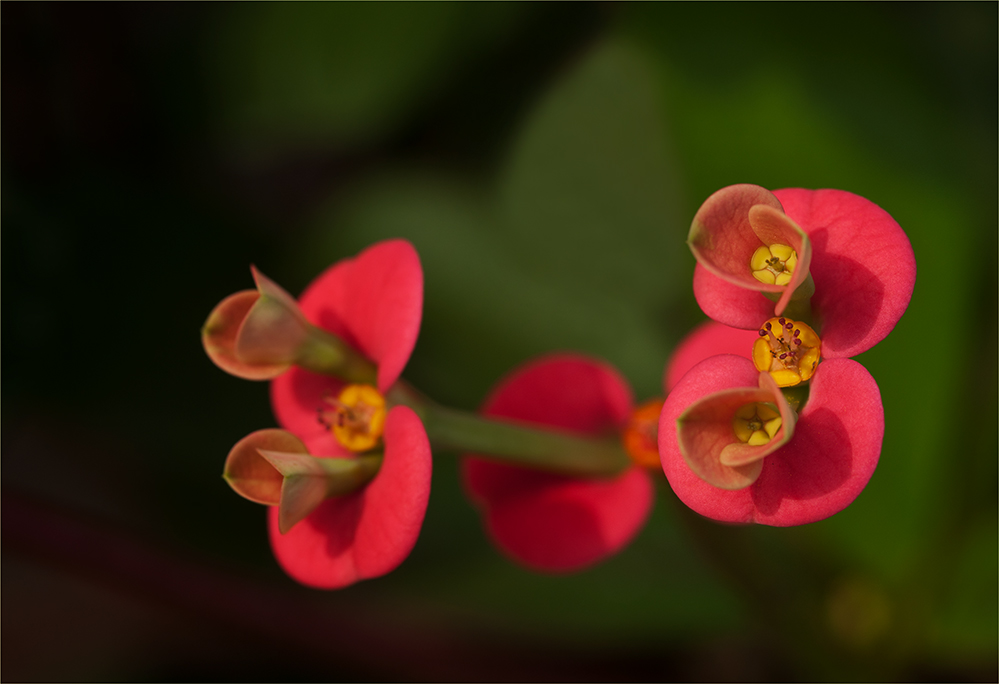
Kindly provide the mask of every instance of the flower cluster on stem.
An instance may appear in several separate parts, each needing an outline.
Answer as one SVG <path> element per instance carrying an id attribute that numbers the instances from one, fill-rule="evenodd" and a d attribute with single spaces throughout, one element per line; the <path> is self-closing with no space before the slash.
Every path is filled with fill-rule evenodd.
<path id="1" fill-rule="evenodd" d="M 581 522 L 563 512 L 541 524 L 489 524 L 498 544 L 518 560 L 539 570 L 563 571 L 591 564 L 617 551 L 639 531 L 652 503 L 648 474 L 634 466 L 628 455 L 645 449 L 645 464 L 656 463 L 655 422 L 647 419 L 643 442 L 621 443 L 632 407 L 630 390 L 613 368 L 593 360 L 567 356 L 544 360 L 516 380 L 478 415 L 440 406 L 399 378 L 418 337 L 422 307 L 422 271 L 415 249 L 402 239 L 375 244 L 354 258 L 336 263 L 316 279 L 297 301 L 255 269 L 251 269 L 258 288 L 227 297 L 211 313 L 201 333 L 206 353 L 222 369 L 243 379 L 271 379 L 271 403 L 280 428 L 253 432 L 234 446 L 225 463 L 224 478 L 244 498 L 269 506 L 268 523 L 273 553 L 286 572 L 301 583 L 318 588 L 336 588 L 392 571 L 415 546 L 429 500 L 433 448 L 477 454 L 465 459 L 470 493 L 487 511 L 487 520 L 511 521 L 515 505 L 511 497 L 494 497 L 507 474 L 517 472 L 523 481 L 551 483 L 542 497 L 538 486 L 520 488 L 543 518 L 560 507 L 589 506 L 596 522 Z M 561 540 L 561 550 L 541 557 L 521 549 L 529 538 L 537 549 L 540 540 Z M 503 462 L 506 475 L 479 461 L 484 457 Z"/>
<path id="2" fill-rule="evenodd" d="M 641 531 L 653 504 L 652 471 L 661 470 L 677 496 L 694 511 L 719 521 L 787 526 L 822 520 L 849 505 L 870 480 L 879 459 L 884 427 L 880 390 L 864 367 L 850 358 L 883 340 L 904 313 L 914 288 L 915 260 L 906 235 L 886 212 L 862 197 L 838 190 L 769 190 L 753 185 L 734 185 L 715 192 L 695 214 L 687 242 L 696 259 L 693 294 L 711 321 L 692 332 L 674 351 L 663 377 L 665 397 L 636 405 L 627 381 L 607 362 L 574 353 L 551 354 L 521 365 L 498 383 L 477 414 L 439 406 L 400 377 L 416 344 L 422 319 L 423 271 L 415 248 L 403 239 L 380 242 L 324 271 L 297 299 L 251 266 L 256 288 L 228 296 L 211 312 L 202 330 L 203 347 L 214 364 L 239 378 L 270 381 L 271 404 L 279 427 L 257 430 L 235 443 L 224 464 L 224 480 L 245 499 L 267 506 L 270 543 L 279 564 L 295 580 L 312 587 L 337 588 L 390 572 L 404 561 L 418 540 L 431 491 L 432 451 L 459 453 L 465 488 L 491 539 L 507 557 L 538 572 L 565 573 L 588 567 L 618 553 Z"/>

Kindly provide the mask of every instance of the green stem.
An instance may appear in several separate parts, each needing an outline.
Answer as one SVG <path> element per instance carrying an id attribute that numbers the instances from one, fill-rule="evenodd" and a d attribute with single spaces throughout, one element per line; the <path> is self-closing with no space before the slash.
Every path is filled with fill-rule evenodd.
<path id="1" fill-rule="evenodd" d="M 805 281 L 795 290 L 782 315 L 793 320 L 805 323 L 815 328 L 814 319 L 810 301 L 815 289 L 814 281 L 810 272 Z M 781 298 L 782 292 L 762 292 L 762 294 L 772 301 L 776 302 Z"/>
<path id="2" fill-rule="evenodd" d="M 609 477 L 619 474 L 629 466 L 630 460 L 617 436 L 593 437 L 517 422 L 487 418 L 474 413 L 450 409 L 437 404 L 403 381 L 398 381 L 386 397 L 390 405 L 406 405 L 413 409 L 422 421 L 433 449 L 472 453 L 528 467 L 560 473 L 588 477 Z M 306 339 L 298 349 L 296 364 L 312 372 L 339 378 L 349 383 L 376 384 L 376 366 L 332 333 L 310 325 Z"/>
<path id="3" fill-rule="evenodd" d="M 389 393 L 388 399 L 390 403 L 410 406 L 420 417 L 433 448 L 470 453 L 528 467 L 570 475 L 594 477 L 609 477 L 619 474 L 629 466 L 630 460 L 618 437 L 588 437 L 560 430 L 503 420 L 492 419 L 472 413 L 443 407 L 430 400 L 411 387 L 400 381 Z"/>
<path id="4" fill-rule="evenodd" d="M 305 472 L 304 475 L 322 475 L 326 489 L 325 493 L 327 497 L 340 496 L 354 492 L 366 485 L 379 472 L 384 456 L 380 453 L 363 454 L 353 459 L 329 458 L 321 458 L 315 459 L 318 465 L 317 472 Z"/>
<path id="5" fill-rule="evenodd" d="M 307 337 L 298 350 L 295 361 L 296 364 L 312 372 L 339 378 L 349 383 L 375 385 L 377 377 L 377 370 L 374 364 L 335 335 L 315 326 L 309 325 Z"/>

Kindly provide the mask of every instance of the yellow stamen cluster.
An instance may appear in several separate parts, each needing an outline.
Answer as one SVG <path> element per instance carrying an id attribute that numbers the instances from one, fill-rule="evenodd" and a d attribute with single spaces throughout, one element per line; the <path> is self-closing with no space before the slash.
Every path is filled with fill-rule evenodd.
<path id="1" fill-rule="evenodd" d="M 331 431 L 339 443 L 350 451 L 361 452 L 371 449 L 379 443 L 383 432 L 386 415 L 386 405 L 384 397 L 373 386 L 353 384 L 345 386 L 337 398 L 325 397 L 324 402 L 330 406 L 321 406 L 318 410 L 318 421 Z"/>
<path id="2" fill-rule="evenodd" d="M 777 243 L 769 246 L 761 246 L 753 254 L 750 261 L 751 269 L 754 277 L 761 282 L 768 284 L 785 285 L 791 281 L 797 261 L 797 255 L 792 247 Z"/>
<path id="3" fill-rule="evenodd" d="M 776 435 L 782 424 L 782 420 L 775 406 L 764 403 L 755 402 L 746 405 L 737 410 L 732 422 L 732 426 L 736 436 L 740 442 L 755 446 L 766 444 Z"/>
<path id="4" fill-rule="evenodd" d="M 752 355 L 755 367 L 761 372 L 769 372 L 779 387 L 790 387 L 810 379 L 820 359 L 820 338 L 809 325 L 783 317 L 769 319 L 759 330 L 760 337 L 754 343 Z"/>
<path id="5" fill-rule="evenodd" d="M 662 468 L 658 448 L 658 424 L 664 401 L 660 399 L 653 399 L 634 410 L 622 434 L 622 440 L 625 448 L 633 462 L 640 466 L 652 468 Z"/>

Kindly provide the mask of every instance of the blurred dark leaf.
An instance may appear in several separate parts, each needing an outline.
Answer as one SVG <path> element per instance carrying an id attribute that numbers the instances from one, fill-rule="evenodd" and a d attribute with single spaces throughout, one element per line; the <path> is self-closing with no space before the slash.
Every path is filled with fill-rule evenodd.
<path id="1" fill-rule="evenodd" d="M 320 149 L 339 150 L 363 145 L 398 128 L 464 66 L 466 60 L 504 35 L 521 10 L 515 5 L 497 4 L 473 8 L 459 4 L 312 3 L 299 5 L 261 3 L 250 6 L 220 6 L 210 47 L 212 66 L 210 88 L 216 95 L 219 134 L 249 161 L 295 151 Z"/>

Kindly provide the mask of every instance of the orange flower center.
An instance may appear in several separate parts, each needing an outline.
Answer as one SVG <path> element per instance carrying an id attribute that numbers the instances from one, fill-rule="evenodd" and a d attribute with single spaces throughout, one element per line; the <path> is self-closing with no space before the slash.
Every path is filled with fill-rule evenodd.
<path id="1" fill-rule="evenodd" d="M 318 421 L 330 430 L 339 443 L 350 451 L 359 452 L 370 450 L 378 444 L 383 433 L 386 414 L 385 398 L 373 386 L 354 384 L 343 388 L 338 397 L 324 397 L 325 405 L 318 408 Z"/>
<path id="2" fill-rule="evenodd" d="M 811 327 L 804 323 L 794 321 L 788 318 L 781 317 L 768 320 L 759 330 L 760 337 L 754 342 L 752 354 L 755 367 L 761 372 L 769 372 L 780 387 L 790 387 L 810 379 L 820 359 L 820 339 Z"/>
<path id="3" fill-rule="evenodd" d="M 647 402 L 634 410 L 622 434 L 623 444 L 633 462 L 640 466 L 658 469 L 661 465 L 658 448 L 658 424 L 664 401 L 660 399 L 655 399 Z"/>

